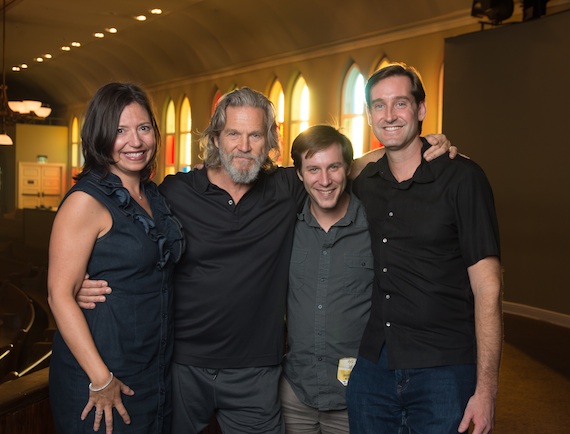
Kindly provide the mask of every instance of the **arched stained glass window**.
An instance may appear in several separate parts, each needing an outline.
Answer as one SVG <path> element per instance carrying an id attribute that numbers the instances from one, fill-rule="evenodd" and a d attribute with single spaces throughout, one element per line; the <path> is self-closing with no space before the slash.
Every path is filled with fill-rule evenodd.
<path id="1" fill-rule="evenodd" d="M 171 99 L 167 105 L 166 112 L 165 146 L 164 152 L 165 158 L 165 176 L 167 175 L 176 173 L 176 148 L 175 107 L 174 103 Z"/>
<path id="2" fill-rule="evenodd" d="M 309 127 L 310 101 L 310 92 L 305 80 L 302 76 L 299 76 L 294 85 L 291 98 L 291 107 L 290 134 L 287 149 L 284 149 L 284 154 L 283 159 L 288 165 L 289 161 L 290 147 L 297 135 Z"/>
<path id="3" fill-rule="evenodd" d="M 364 149 L 364 134 L 366 126 L 365 115 L 364 83 L 364 78 L 357 67 L 354 64 L 349 70 L 346 76 L 343 88 L 341 121 L 342 123 L 342 132 L 349 137 L 352 143 L 354 151 L 354 156 L 356 159 L 369 149 Z"/>
<path id="4" fill-rule="evenodd" d="M 269 98 L 272 102 L 275 108 L 276 112 L 276 120 L 279 130 L 281 142 L 284 136 L 285 120 L 285 99 L 283 89 L 280 82 L 277 78 L 272 85 L 269 94 Z M 282 146 L 283 147 L 282 141 L 281 143 L 281 154 L 277 163 L 279 164 L 283 164 L 283 158 L 284 158 Z"/>
<path id="5" fill-rule="evenodd" d="M 192 125 L 191 110 L 189 99 L 185 97 L 182 102 L 180 116 L 180 149 L 179 162 L 178 166 L 180 171 L 188 172 L 191 168 L 192 160 L 192 140 L 191 129 Z"/>
<path id="6" fill-rule="evenodd" d="M 79 173 L 84 162 L 84 158 L 82 152 L 81 140 L 79 126 L 79 122 L 77 117 L 73 117 L 71 125 L 71 179 L 74 184 L 73 177 Z"/>
<path id="7" fill-rule="evenodd" d="M 214 112 L 218 102 L 222 95 L 221 91 L 218 88 L 215 93 L 212 101 L 211 112 L 212 116 Z"/>

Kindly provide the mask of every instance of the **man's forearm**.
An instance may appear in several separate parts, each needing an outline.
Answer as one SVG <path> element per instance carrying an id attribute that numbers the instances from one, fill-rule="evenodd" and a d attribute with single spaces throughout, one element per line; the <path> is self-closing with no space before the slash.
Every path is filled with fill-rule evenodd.
<path id="1" fill-rule="evenodd" d="M 498 258 L 492 257 L 484 259 L 470 268 L 469 273 L 475 299 L 475 320 L 477 351 L 477 381 L 476 392 L 491 396 L 496 399 L 498 388 L 498 380 L 502 349 L 503 335 L 502 308 L 502 290 L 500 264 Z"/>

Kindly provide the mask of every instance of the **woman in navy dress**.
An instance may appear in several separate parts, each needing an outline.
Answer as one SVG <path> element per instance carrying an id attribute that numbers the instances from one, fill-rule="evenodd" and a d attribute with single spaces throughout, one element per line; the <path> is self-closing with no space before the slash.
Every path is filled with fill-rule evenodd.
<path id="1" fill-rule="evenodd" d="M 170 433 L 170 361 L 172 353 L 172 276 L 174 266 L 183 252 L 184 242 L 180 226 L 150 178 L 154 170 L 160 135 L 148 98 L 140 88 L 131 84 L 111 83 L 99 89 L 88 106 L 82 133 L 82 141 L 85 163 L 75 185 L 62 201 L 52 228 L 49 254 L 48 299 L 58 327 L 50 367 L 50 397 L 57 434 L 97 432 L 102 425 L 107 433 Z M 87 272 L 94 279 L 105 279 L 114 290 L 93 310 L 81 310 L 74 299 Z"/>

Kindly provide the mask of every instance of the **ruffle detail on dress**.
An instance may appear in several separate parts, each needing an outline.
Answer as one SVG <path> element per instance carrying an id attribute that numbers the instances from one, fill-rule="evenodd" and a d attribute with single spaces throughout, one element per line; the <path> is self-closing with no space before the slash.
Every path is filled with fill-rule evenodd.
<path id="1" fill-rule="evenodd" d="M 158 192 L 156 184 L 151 182 L 141 185 L 155 216 L 155 220 L 149 217 L 133 200 L 129 192 L 122 184 L 119 177 L 109 172 L 104 178 L 99 174 L 93 173 L 94 179 L 94 185 L 116 203 L 123 214 L 142 228 L 149 238 L 157 244 L 159 256 L 157 267 L 162 270 L 170 262 L 174 264 L 179 260 L 185 250 L 185 240 L 180 222 L 173 215 L 165 200 Z"/>

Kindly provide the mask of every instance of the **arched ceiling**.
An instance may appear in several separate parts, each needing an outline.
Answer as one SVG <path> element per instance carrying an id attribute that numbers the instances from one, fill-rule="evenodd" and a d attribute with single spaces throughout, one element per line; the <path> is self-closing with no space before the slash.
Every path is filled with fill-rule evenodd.
<path id="1" fill-rule="evenodd" d="M 389 29 L 402 30 L 416 25 L 464 17 L 470 19 L 472 0 L 166 0 L 6 0 L 6 39 L 5 62 L 9 99 L 36 98 L 57 107 L 86 101 L 101 84 L 113 80 L 130 80 L 148 86 L 201 75 L 328 46 L 332 44 L 349 41 Z M 94 32 L 103 32 L 110 27 L 116 27 L 119 32 L 100 39 L 93 38 Z M 59 47 L 79 41 L 82 47 L 64 53 Z M 39 63 L 32 59 L 50 52 L 54 58 Z M 18 73 L 11 72 L 12 66 L 27 63 L 29 68 Z M 139 23 L 132 17 L 145 13 L 149 19 Z M 162 8 L 162 15 L 150 15 L 148 11 L 153 8 Z"/>

